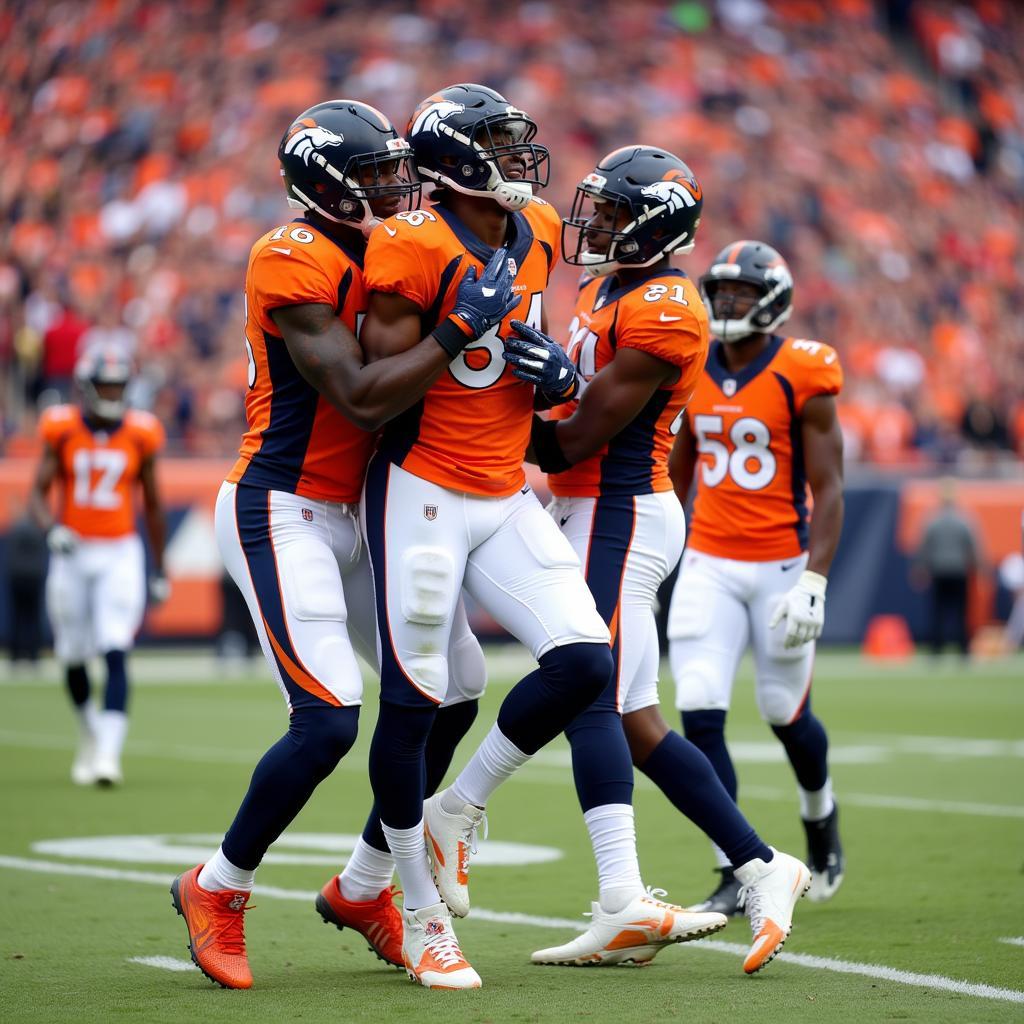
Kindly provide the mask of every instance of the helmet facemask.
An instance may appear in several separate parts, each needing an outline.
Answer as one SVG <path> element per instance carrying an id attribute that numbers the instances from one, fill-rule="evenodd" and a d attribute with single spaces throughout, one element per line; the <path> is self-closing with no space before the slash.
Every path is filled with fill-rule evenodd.
<path id="1" fill-rule="evenodd" d="M 775 281 L 753 281 L 725 274 L 721 266 L 731 269 L 735 264 L 716 265 L 700 281 L 701 289 L 708 312 L 710 332 L 725 343 L 734 343 L 754 334 L 770 335 L 790 318 L 793 309 L 791 297 L 793 282 L 788 267 L 773 268 Z M 737 294 L 719 294 L 719 284 L 730 280 L 743 282 L 758 288 L 761 293 L 742 316 L 734 316 Z"/>
<path id="2" fill-rule="evenodd" d="M 126 389 L 131 377 L 131 366 L 127 359 L 118 352 L 92 350 L 84 354 L 75 369 L 74 380 L 81 393 L 86 410 L 97 419 L 108 422 L 116 422 L 122 419 L 127 409 Z M 120 387 L 117 398 L 100 394 L 100 387 Z"/>

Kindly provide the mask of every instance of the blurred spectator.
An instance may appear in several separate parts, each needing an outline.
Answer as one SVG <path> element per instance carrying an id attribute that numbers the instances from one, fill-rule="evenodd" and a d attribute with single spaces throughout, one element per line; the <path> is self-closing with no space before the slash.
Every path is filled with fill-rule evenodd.
<path id="1" fill-rule="evenodd" d="M 6 580 L 10 613 L 9 655 L 13 667 L 23 661 L 33 666 L 38 660 L 41 642 L 43 593 L 47 564 L 46 537 L 27 513 L 22 513 L 11 525 L 6 535 Z"/>
<path id="2" fill-rule="evenodd" d="M 954 643 L 965 658 L 968 653 L 967 606 L 968 586 L 972 574 L 979 566 L 979 554 L 974 525 L 956 506 L 954 484 L 950 479 L 942 483 L 942 504 L 940 510 L 927 524 L 915 561 L 915 572 L 920 583 L 927 583 L 930 596 L 929 641 L 933 655 L 938 655 L 947 641 Z"/>
<path id="3" fill-rule="evenodd" d="M 80 317 L 74 306 L 69 305 L 62 308 L 44 334 L 39 392 L 55 391 L 63 402 L 70 399 L 75 364 L 82 350 L 81 341 L 89 330 L 89 323 Z"/>
<path id="4" fill-rule="evenodd" d="M 825 5 L 796 0 L 706 0 L 702 3 L 593 0 L 585 6 L 541 0 L 496 9 L 462 0 L 384 0 L 372 6 L 341 0 L 310 0 L 284 8 L 267 0 L 82 0 L 73 4 L 0 4 L 0 125 L 6 146 L 0 173 L 0 359 L 14 402 L 24 401 L 24 376 L 37 367 L 62 390 L 85 322 L 131 334 L 151 401 L 181 453 L 228 454 L 241 427 L 244 376 L 242 280 L 249 247 L 261 233 L 287 217 L 274 154 L 288 120 L 309 104 L 342 94 L 370 100 L 402 126 L 418 100 L 449 81 L 479 80 L 504 91 L 534 116 L 553 157 L 548 199 L 564 211 L 578 179 L 609 149 L 638 140 L 655 141 L 685 157 L 704 185 L 706 214 L 687 271 L 698 275 L 716 250 L 735 237 L 761 237 L 782 249 L 795 273 L 800 314 L 787 329 L 837 345 L 848 376 L 843 422 L 854 458 L 895 466 L 969 461 L 979 445 L 987 461 L 1012 459 L 1012 445 L 1024 452 L 1024 217 L 1024 77 L 1024 6 L 1012 0 L 847 0 Z M 572 309 L 575 275 L 560 266 L 548 290 L 549 323 L 560 334 Z M 965 380 L 986 397 L 988 428 L 964 399 Z M 21 430 L 22 409 L 4 410 L 7 430 Z"/>

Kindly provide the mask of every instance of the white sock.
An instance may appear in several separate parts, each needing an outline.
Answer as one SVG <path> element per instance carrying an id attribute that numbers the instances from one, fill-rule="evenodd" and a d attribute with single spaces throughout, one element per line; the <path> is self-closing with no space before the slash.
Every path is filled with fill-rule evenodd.
<path id="1" fill-rule="evenodd" d="M 101 756 L 120 758 L 126 736 L 128 721 L 126 713 L 119 711 L 105 710 L 98 715 L 97 737 L 97 754 Z"/>
<path id="2" fill-rule="evenodd" d="M 96 739 L 100 729 L 100 715 L 92 700 L 87 700 L 83 705 L 74 707 L 79 721 L 80 731 L 83 739 Z"/>
<path id="3" fill-rule="evenodd" d="M 351 902 L 364 902 L 376 899 L 382 890 L 388 887 L 391 883 L 395 868 L 395 861 L 390 852 L 382 852 L 370 846 L 360 836 L 351 856 L 340 875 L 339 886 L 342 897 Z"/>
<path id="4" fill-rule="evenodd" d="M 427 858 L 422 819 L 415 827 L 407 829 L 393 829 L 382 823 L 382 828 L 391 850 L 404 894 L 403 905 L 407 912 L 440 903 L 441 899 L 432 878 Z"/>
<path id="5" fill-rule="evenodd" d="M 599 899 L 602 910 L 607 913 L 616 913 L 624 909 L 630 901 L 645 892 L 639 868 L 633 806 L 620 804 L 611 804 L 593 808 L 583 814 L 590 836 L 598 871 Z"/>
<path id="6" fill-rule="evenodd" d="M 801 809 L 801 818 L 808 822 L 819 821 L 827 817 L 832 811 L 834 807 L 834 802 L 831 778 L 829 777 L 822 788 L 816 791 L 807 791 L 798 787 Z"/>
<path id="7" fill-rule="evenodd" d="M 222 846 L 208 860 L 200 872 L 197 880 L 200 887 L 208 891 L 231 890 L 250 892 L 253 888 L 255 871 L 242 869 L 231 863 L 224 855 Z"/>
<path id="8" fill-rule="evenodd" d="M 448 790 L 463 804 L 468 803 L 483 808 L 492 793 L 519 768 L 530 759 L 530 755 L 524 753 L 506 738 L 495 723 L 469 762 Z M 442 797 L 442 807 L 452 813 L 460 809 L 446 806 Z"/>
<path id="9" fill-rule="evenodd" d="M 732 866 L 730 860 L 723 850 L 716 844 L 712 843 L 712 850 L 716 860 L 716 863 L 719 869 L 730 869 Z"/>

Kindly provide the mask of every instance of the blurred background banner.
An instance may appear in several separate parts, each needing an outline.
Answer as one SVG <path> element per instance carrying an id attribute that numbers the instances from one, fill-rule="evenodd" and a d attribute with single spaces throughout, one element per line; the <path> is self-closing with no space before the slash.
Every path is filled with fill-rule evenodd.
<path id="1" fill-rule="evenodd" d="M 289 218 L 276 165 L 276 143 L 294 115 L 313 103 L 342 95 L 372 102 L 403 127 L 419 99 L 451 81 L 479 81 L 499 89 L 534 117 L 552 154 L 552 181 L 544 196 L 564 214 L 576 183 L 610 148 L 637 141 L 661 145 L 683 156 L 703 185 L 706 206 L 695 253 L 679 265 L 697 277 L 717 250 L 736 237 L 762 238 L 783 252 L 797 280 L 791 333 L 828 342 L 839 350 L 848 381 L 839 402 L 848 466 L 847 524 L 833 575 L 826 640 L 861 641 L 875 614 L 900 614 L 919 637 L 924 627 L 923 590 L 912 589 L 914 549 L 937 498 L 936 476 L 958 477 L 957 499 L 978 532 L 984 559 L 973 576 L 970 611 L 974 627 L 1008 614 L 1009 593 L 995 571 L 1003 558 L 1020 553 L 1024 431 L 1024 8 L 1013 0 L 836 0 L 686 0 L 682 2 L 470 4 L 452 0 L 365 4 L 299 0 L 283 8 L 266 0 L 87 0 L 60 4 L 7 1 L 0 9 L 0 460 L 5 495 L 0 532 L 15 520 L 38 444 L 34 431 L 41 408 L 69 397 L 71 370 L 84 345 L 112 339 L 134 352 L 140 372 L 131 399 L 160 416 L 174 457 L 160 468 L 173 519 L 169 568 L 176 585 L 171 603 L 147 619 L 146 635 L 203 636 L 217 619 L 217 564 L 209 518 L 218 483 L 242 432 L 245 377 L 242 289 L 248 249 L 259 234 Z M 548 310 L 552 334 L 564 336 L 575 290 L 575 274 L 563 265 L 552 276 Z"/>

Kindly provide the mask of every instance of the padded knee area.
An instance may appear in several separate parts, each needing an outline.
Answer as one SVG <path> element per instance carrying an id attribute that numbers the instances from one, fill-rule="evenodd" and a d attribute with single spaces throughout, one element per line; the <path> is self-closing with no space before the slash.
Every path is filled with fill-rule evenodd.
<path id="1" fill-rule="evenodd" d="M 715 708 L 723 711 L 728 703 L 729 686 L 721 677 L 722 673 L 720 667 L 711 659 L 696 657 L 679 658 L 676 651 L 671 651 L 670 655 L 676 684 L 676 707 L 685 713 L 696 710 Z"/>
<path id="2" fill-rule="evenodd" d="M 552 649 L 540 659 L 540 668 L 548 685 L 569 696 L 575 693 L 580 703 L 580 710 L 587 707 L 600 697 L 608 683 L 615 668 L 614 661 L 610 648 L 602 643 L 576 643 Z"/>
<path id="3" fill-rule="evenodd" d="M 448 667 L 448 690 L 445 704 L 478 700 L 484 693 L 487 682 L 487 674 L 486 661 L 480 643 L 474 635 L 468 634 L 450 645 Z"/>
<path id="4" fill-rule="evenodd" d="M 451 554 L 446 549 L 424 546 L 413 546 L 403 552 L 400 564 L 400 586 L 402 615 L 407 622 L 423 625 L 442 625 L 449 619 L 454 602 L 455 582 L 455 564 Z"/>
<path id="5" fill-rule="evenodd" d="M 358 707 L 299 707 L 292 713 L 288 734 L 289 739 L 299 747 L 302 757 L 307 758 L 321 778 L 326 778 L 355 742 L 358 730 Z"/>

